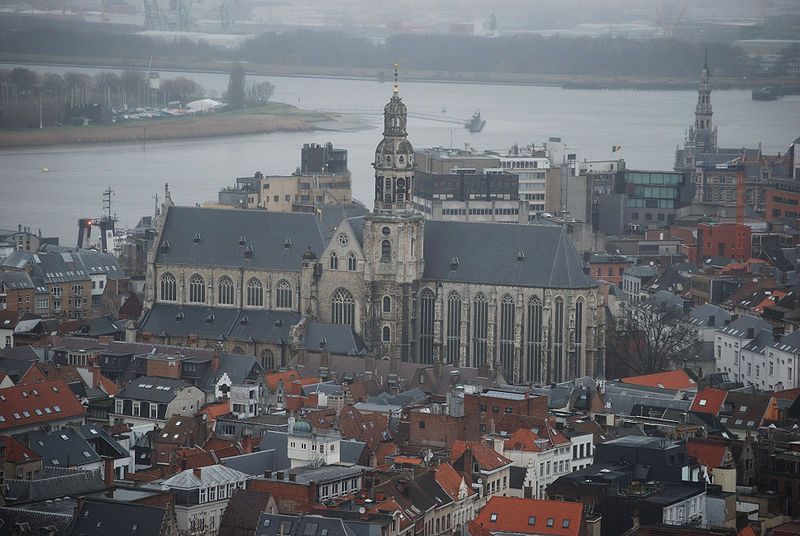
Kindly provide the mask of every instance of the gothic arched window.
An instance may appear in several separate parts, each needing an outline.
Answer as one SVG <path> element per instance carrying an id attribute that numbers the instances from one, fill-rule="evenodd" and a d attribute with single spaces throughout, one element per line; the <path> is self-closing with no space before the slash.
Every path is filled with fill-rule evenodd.
<path id="1" fill-rule="evenodd" d="M 559 382 L 563 381 L 563 375 L 564 355 L 565 351 L 564 344 L 564 303 L 563 298 L 555 298 L 554 307 L 553 326 L 552 330 L 553 334 L 553 372 L 550 379 L 555 382 Z"/>
<path id="2" fill-rule="evenodd" d="M 527 309 L 526 360 L 526 368 L 525 380 L 532 382 L 540 382 L 544 381 L 542 373 L 542 328 L 543 324 L 542 319 L 542 303 L 537 297 L 533 297 L 528 300 Z"/>
<path id="3" fill-rule="evenodd" d="M 196 303 L 205 303 L 205 283 L 203 278 L 200 275 L 196 274 L 191 277 L 189 287 L 189 302 Z"/>
<path id="4" fill-rule="evenodd" d="M 458 364 L 459 360 L 460 345 L 461 305 L 462 301 L 459 295 L 455 291 L 449 295 L 447 302 L 447 313 L 446 336 L 447 345 L 445 359 L 445 364 Z"/>
<path id="5" fill-rule="evenodd" d="M 354 253 L 350 252 L 347 256 L 347 260 L 348 268 L 349 271 L 356 271 L 357 267 L 357 259 Z"/>
<path id="6" fill-rule="evenodd" d="M 338 257 L 336 253 L 335 252 L 331 252 L 329 262 L 329 266 L 331 270 L 337 270 L 338 268 Z"/>
<path id="7" fill-rule="evenodd" d="M 247 306 L 263 307 L 263 286 L 260 280 L 254 277 L 249 280 L 247 286 Z"/>
<path id="8" fill-rule="evenodd" d="M 499 351 L 501 366 L 508 382 L 513 381 L 514 365 L 515 309 L 514 301 L 511 296 L 507 295 L 502 298 L 500 309 Z"/>
<path id="9" fill-rule="evenodd" d="M 262 365 L 266 371 L 270 371 L 275 369 L 275 362 L 274 353 L 270 350 L 266 349 L 261 352 L 261 357 Z"/>
<path id="10" fill-rule="evenodd" d="M 234 305 L 234 285 L 231 279 L 227 276 L 223 276 L 219 281 L 218 290 L 218 303 L 225 305 Z"/>
<path id="11" fill-rule="evenodd" d="M 389 262 L 391 259 L 391 242 L 388 240 L 383 240 L 381 246 L 381 255 L 380 262 Z"/>
<path id="12" fill-rule="evenodd" d="M 382 330 L 382 341 L 386 343 L 392 342 L 391 341 L 391 330 L 389 326 L 384 326 Z"/>
<path id="13" fill-rule="evenodd" d="M 488 301 L 483 294 L 477 294 L 473 300 L 473 353 L 470 366 L 475 367 L 479 367 L 486 362 L 488 350 Z"/>
<path id="14" fill-rule="evenodd" d="M 332 322 L 335 324 L 342 324 L 353 325 L 354 321 L 355 305 L 354 300 L 350 292 L 345 289 L 339 289 L 333 294 L 332 301 Z"/>
<path id="15" fill-rule="evenodd" d="M 167 272 L 161 276 L 160 285 L 160 299 L 163 301 L 177 301 L 177 285 L 175 276 L 171 273 Z"/>
<path id="16" fill-rule="evenodd" d="M 391 297 L 387 296 L 384 296 L 382 300 L 382 311 L 385 313 L 391 313 Z"/>
<path id="17" fill-rule="evenodd" d="M 287 280 L 280 280 L 276 286 L 276 308 L 285 308 L 287 309 L 292 307 L 292 286 Z"/>
<path id="18" fill-rule="evenodd" d="M 433 343 L 434 325 L 435 303 L 435 294 L 429 289 L 423 289 L 420 295 L 420 335 L 419 362 L 429 364 L 433 362 Z"/>
<path id="19" fill-rule="evenodd" d="M 577 298 L 575 306 L 575 320 L 574 333 L 575 351 L 579 361 L 580 360 L 582 343 L 583 343 L 583 326 L 584 304 L 583 298 Z"/>

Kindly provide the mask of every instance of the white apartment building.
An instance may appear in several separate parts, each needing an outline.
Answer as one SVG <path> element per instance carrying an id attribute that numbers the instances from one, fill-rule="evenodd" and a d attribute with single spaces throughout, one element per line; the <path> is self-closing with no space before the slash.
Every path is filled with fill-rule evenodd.
<path id="1" fill-rule="evenodd" d="M 340 446 L 341 436 L 337 430 L 320 430 L 314 431 L 310 423 L 304 419 L 299 419 L 289 424 L 287 455 L 293 468 L 311 465 L 331 465 L 340 463 Z"/>
<path id="2" fill-rule="evenodd" d="M 731 381 L 739 381 L 749 385 L 760 385 L 763 362 L 755 356 L 758 352 L 753 345 L 747 355 L 743 355 L 745 347 L 758 337 L 762 347 L 767 343 L 766 336 L 771 340 L 771 326 L 760 318 L 748 315 L 744 315 L 717 330 L 714 345 L 714 353 L 716 369 L 719 372 L 727 372 Z"/>
<path id="3" fill-rule="evenodd" d="M 797 372 L 800 361 L 800 331 L 796 331 L 789 335 L 778 339 L 774 338 L 771 331 L 761 330 L 756 337 L 745 346 L 742 352 L 742 368 L 747 371 L 744 382 L 763 390 L 776 391 L 800 387 L 797 377 Z"/>
<path id="4" fill-rule="evenodd" d="M 504 170 L 517 174 L 519 178 L 519 199 L 527 201 L 530 215 L 544 212 L 546 195 L 546 172 L 551 166 L 550 159 L 543 157 L 536 157 L 523 151 L 518 154 L 508 153 L 499 157 L 500 167 Z"/>

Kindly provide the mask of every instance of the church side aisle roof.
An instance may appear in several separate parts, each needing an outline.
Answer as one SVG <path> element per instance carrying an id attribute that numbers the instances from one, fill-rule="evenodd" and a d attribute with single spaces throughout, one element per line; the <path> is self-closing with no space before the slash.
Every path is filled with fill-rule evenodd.
<path id="1" fill-rule="evenodd" d="M 512 224 L 425 221 L 424 248 L 425 269 L 423 279 L 430 280 L 513 286 L 556 288 L 585 288 L 594 286 L 592 280 L 583 272 L 579 256 L 562 227 Z"/>
<path id="2" fill-rule="evenodd" d="M 235 267 L 243 266 L 254 269 L 281 271 L 301 271 L 303 254 L 310 248 L 318 257 L 324 249 L 323 233 L 317 218 L 311 213 L 282 213 L 257 210 L 221 209 L 176 206 L 169 209 L 157 253 L 156 262 L 164 264 L 178 264 L 194 266 Z M 248 247 L 252 247 L 252 255 L 248 259 L 245 254 Z"/>

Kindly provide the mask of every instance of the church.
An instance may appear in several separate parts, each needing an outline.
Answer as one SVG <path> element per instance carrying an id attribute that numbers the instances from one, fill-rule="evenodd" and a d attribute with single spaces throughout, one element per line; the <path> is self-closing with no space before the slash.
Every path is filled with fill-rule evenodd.
<path id="1" fill-rule="evenodd" d="M 563 381 L 587 375 L 602 377 L 604 370 L 604 302 L 599 286 L 584 273 L 580 258 L 562 226 L 432 221 L 425 219 L 413 209 L 415 154 L 407 132 L 407 111 L 395 76 L 392 96 L 384 108 L 383 137 L 376 147 L 374 163 L 374 211 L 364 216 L 344 218 L 332 232 L 324 228 L 315 214 L 174 206 L 168 188 L 157 222 L 157 234 L 148 257 L 145 310 L 140 320 L 139 337 L 143 340 L 200 347 L 220 347 L 225 351 L 259 356 L 267 369 L 290 365 L 299 351 L 327 351 L 334 355 L 368 355 L 376 359 L 481 369 L 516 384 L 539 384 Z"/>

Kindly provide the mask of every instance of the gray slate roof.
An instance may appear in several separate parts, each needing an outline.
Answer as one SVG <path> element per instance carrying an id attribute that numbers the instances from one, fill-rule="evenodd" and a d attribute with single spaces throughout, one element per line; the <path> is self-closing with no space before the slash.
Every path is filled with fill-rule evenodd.
<path id="1" fill-rule="evenodd" d="M 340 519 L 307 514 L 298 516 L 292 515 L 262 513 L 255 534 L 257 536 L 323 536 L 355 536 L 352 530 Z"/>
<path id="2" fill-rule="evenodd" d="M 0 272 L 0 284 L 10 289 L 20 290 L 21 289 L 31 289 L 35 288 L 34 284 L 29 275 L 25 272 Z"/>
<path id="3" fill-rule="evenodd" d="M 72 534 L 83 536 L 105 536 L 111 534 L 118 536 L 160 535 L 166 512 L 165 508 L 116 501 L 92 498 L 84 501 L 76 514 L 75 523 L 72 529 Z"/>
<path id="4" fill-rule="evenodd" d="M 315 215 L 308 213 L 286 213 L 257 210 L 217 209 L 194 207 L 171 207 L 168 211 L 157 253 L 156 262 L 194 266 L 233 267 L 244 266 L 251 269 L 298 272 L 301 268 L 302 256 L 310 248 L 319 258 L 324 248 L 322 229 Z M 253 247 L 252 258 L 245 258 L 245 252 L 248 247 Z M 244 238 L 244 243 L 240 245 L 240 238 Z M 194 240 L 199 234 L 199 242 Z"/>
<path id="5" fill-rule="evenodd" d="M 98 471 L 86 471 L 78 469 L 71 469 L 46 466 L 31 480 L 5 480 L 6 490 L 5 498 L 7 503 L 15 503 L 39 501 L 87 493 L 96 491 L 106 488 Z"/>
<path id="6" fill-rule="evenodd" d="M 719 329 L 718 332 L 729 336 L 741 339 L 746 338 L 748 334 L 748 331 L 751 327 L 756 332 L 761 329 L 767 330 L 771 330 L 771 326 L 761 318 L 749 315 L 743 315 L 726 326 Z"/>
<path id="7" fill-rule="evenodd" d="M 102 461 L 94 449 L 82 435 L 70 428 L 64 428 L 59 430 L 48 433 L 41 431 L 33 431 L 25 434 L 29 448 L 42 457 L 43 465 L 61 467 L 78 467 Z M 23 437 L 18 436 L 23 441 Z"/>
<path id="8" fill-rule="evenodd" d="M 220 461 L 222 465 L 248 475 L 261 476 L 267 471 L 274 471 L 284 469 L 285 465 L 278 467 L 275 464 L 275 450 L 263 450 L 251 453 L 224 458 Z"/>
<path id="9" fill-rule="evenodd" d="M 326 349 L 334 354 L 353 355 L 359 355 L 366 352 L 366 346 L 362 339 L 356 334 L 350 325 L 334 324 L 314 321 L 310 321 L 306 327 L 302 342 L 303 348 L 314 351 L 319 351 L 320 347 L 320 342 L 324 339 L 326 342 Z"/>
<path id="10" fill-rule="evenodd" d="M 154 304 L 152 308 L 146 313 L 141 325 L 141 330 L 160 335 L 165 334 L 176 337 L 185 337 L 191 334 L 204 339 L 216 339 L 221 338 L 239 341 L 276 342 L 280 339 L 284 341 L 288 340 L 290 327 L 298 323 L 301 318 L 300 313 L 288 311 L 244 310 L 230 308 L 180 305 L 159 302 Z"/>
<path id="11" fill-rule="evenodd" d="M 556 288 L 586 288 L 596 285 L 584 274 L 579 256 L 563 228 L 550 226 L 463 222 L 425 221 L 424 250 L 425 265 L 423 278 L 431 281 L 471 282 L 497 285 Z"/>
<path id="12" fill-rule="evenodd" d="M 800 354 L 800 331 L 795 331 L 789 335 L 785 336 L 779 341 L 775 342 L 771 345 L 774 349 L 786 352 Z"/>
<path id="13" fill-rule="evenodd" d="M 124 389 L 117 394 L 117 398 L 124 399 L 139 400 L 164 403 L 170 403 L 175 397 L 179 390 L 189 385 L 181 380 L 156 377 L 141 377 L 131 381 Z"/>
<path id="14" fill-rule="evenodd" d="M 216 372 L 209 376 L 209 385 L 214 385 L 226 373 L 234 385 L 243 385 L 252 371 L 263 374 L 263 369 L 258 359 L 253 356 L 238 354 L 222 354 L 220 357 L 220 365 Z"/>

